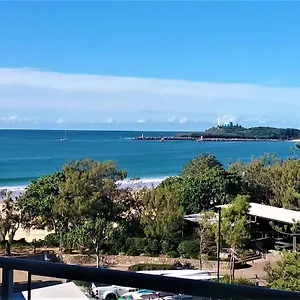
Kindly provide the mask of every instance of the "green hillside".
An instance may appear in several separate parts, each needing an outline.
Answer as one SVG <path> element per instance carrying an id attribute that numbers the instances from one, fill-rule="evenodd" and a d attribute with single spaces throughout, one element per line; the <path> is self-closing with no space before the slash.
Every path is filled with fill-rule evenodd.
<path id="1" fill-rule="evenodd" d="M 205 138 L 237 138 L 244 139 L 242 138 L 249 139 L 272 139 L 287 140 L 300 138 L 300 129 L 286 128 L 265 127 L 259 126 L 261 127 L 256 127 L 246 128 L 239 125 L 235 125 L 230 127 L 223 126 L 219 127 L 213 127 L 208 129 L 203 132 L 183 133 L 176 135 L 182 137 L 199 137 L 203 136 Z"/>

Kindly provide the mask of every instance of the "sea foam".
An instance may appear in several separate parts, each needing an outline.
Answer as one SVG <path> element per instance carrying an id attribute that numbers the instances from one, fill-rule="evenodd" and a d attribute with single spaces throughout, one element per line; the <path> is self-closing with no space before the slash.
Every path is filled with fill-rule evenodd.
<path id="1" fill-rule="evenodd" d="M 151 187 L 155 187 L 168 177 L 161 177 L 157 178 L 146 178 L 132 179 L 128 179 L 121 181 L 117 182 L 121 188 L 127 188 L 140 189 L 146 187 L 150 188 Z M 25 192 L 27 186 L 26 185 L 22 185 L 20 186 L 0 186 L 0 190 L 4 190 L 11 191 L 12 193 L 12 197 L 16 197 Z"/>

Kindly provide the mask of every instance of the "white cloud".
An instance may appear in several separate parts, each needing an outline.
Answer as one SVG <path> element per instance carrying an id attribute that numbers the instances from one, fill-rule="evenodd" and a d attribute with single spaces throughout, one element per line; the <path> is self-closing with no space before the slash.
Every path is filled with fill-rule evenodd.
<path id="1" fill-rule="evenodd" d="M 6 123 L 9 124 L 23 123 L 27 123 L 38 124 L 39 122 L 40 121 L 36 119 L 24 118 L 20 117 L 17 115 L 11 115 L 13 116 L 5 117 L 0 117 L 0 122 Z"/>
<path id="2" fill-rule="evenodd" d="M 63 124 L 65 122 L 64 119 L 61 118 L 57 120 L 56 123 L 59 124 Z"/>
<path id="3" fill-rule="evenodd" d="M 235 122 L 237 121 L 237 117 L 235 116 L 226 114 L 226 115 L 221 116 L 221 118 L 220 118 L 222 123 L 227 122 Z"/>
<path id="4" fill-rule="evenodd" d="M 17 123 L 22 121 L 22 119 L 16 115 L 15 115 L 8 117 L 4 117 L 0 118 L 1 121 L 5 123 Z"/>
<path id="5" fill-rule="evenodd" d="M 106 123 L 113 123 L 114 121 L 114 119 L 112 118 L 108 118 L 108 119 L 103 122 Z"/>
<path id="6" fill-rule="evenodd" d="M 139 123 L 145 123 L 147 121 L 144 119 L 140 119 L 136 122 Z"/>
<path id="7" fill-rule="evenodd" d="M 184 124 L 188 122 L 188 119 L 186 117 L 179 120 L 180 125 L 181 124 Z"/>
<path id="8" fill-rule="evenodd" d="M 66 123 L 99 123 L 103 115 L 110 116 L 104 123 L 125 123 L 145 120 L 147 124 L 153 122 L 157 122 L 189 124 L 200 122 L 212 123 L 212 120 L 217 120 L 218 115 L 222 115 L 222 121 L 238 121 L 243 125 L 243 120 L 257 118 L 268 119 L 270 123 L 280 119 L 283 113 L 288 120 L 295 119 L 300 108 L 300 87 L 275 87 L 253 84 L 248 84 L 205 82 L 196 82 L 179 80 L 105 76 L 99 75 L 60 73 L 27 68 L 1 68 L 0 73 L 0 105 L 3 116 L 0 121 L 4 123 L 37 122 L 41 120 L 55 123 L 61 119 Z"/>
<path id="9" fill-rule="evenodd" d="M 167 121 L 172 123 L 173 122 L 177 121 L 176 120 L 176 117 L 174 116 L 170 118 L 169 117 Z"/>

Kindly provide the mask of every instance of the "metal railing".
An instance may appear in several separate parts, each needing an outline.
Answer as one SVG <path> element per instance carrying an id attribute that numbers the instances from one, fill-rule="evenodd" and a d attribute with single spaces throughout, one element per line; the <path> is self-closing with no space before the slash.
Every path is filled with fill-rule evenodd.
<path id="1" fill-rule="evenodd" d="M 193 280 L 137 273 L 133 272 L 120 271 L 75 265 L 68 265 L 61 263 L 46 262 L 27 259 L 4 257 L 0 257 L 0 268 L 2 268 L 2 299 L 13 299 L 13 270 L 28 271 L 28 297 L 30 300 L 31 290 L 31 275 L 35 275 L 90 282 L 100 282 L 104 284 L 111 284 L 123 286 L 147 289 L 165 292 L 195 296 L 212 299 L 249 299 L 253 300 L 260 299 L 300 299 L 300 293 L 279 290 L 275 290 L 259 287 L 226 284 L 210 281 Z"/>

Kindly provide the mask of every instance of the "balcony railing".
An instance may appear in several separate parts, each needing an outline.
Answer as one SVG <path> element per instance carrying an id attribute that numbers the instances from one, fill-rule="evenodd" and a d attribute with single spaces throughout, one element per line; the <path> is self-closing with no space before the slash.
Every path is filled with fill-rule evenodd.
<path id="1" fill-rule="evenodd" d="M 0 268 L 2 268 L 2 299 L 13 299 L 13 270 L 28 271 L 28 298 L 31 299 L 31 275 L 35 275 L 90 282 L 100 282 L 105 284 L 109 284 L 147 289 L 165 292 L 195 296 L 208 299 L 235 299 L 239 300 L 244 299 L 254 300 L 259 299 L 300 299 L 300 293 L 278 290 L 274 290 L 261 287 L 256 287 L 237 285 L 219 283 L 211 281 L 192 280 L 145 274 L 89 267 L 74 265 L 68 265 L 60 263 L 47 262 L 25 259 L 5 257 L 0 257 Z"/>

